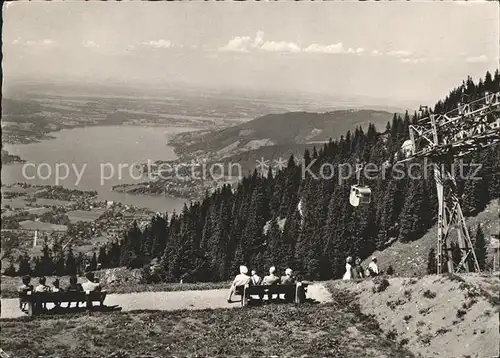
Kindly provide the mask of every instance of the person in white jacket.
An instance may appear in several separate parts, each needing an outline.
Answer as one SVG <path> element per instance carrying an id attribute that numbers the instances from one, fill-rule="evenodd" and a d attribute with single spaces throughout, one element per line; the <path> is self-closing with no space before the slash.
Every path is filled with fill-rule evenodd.
<path id="1" fill-rule="evenodd" d="M 244 286 L 250 283 L 251 278 L 247 275 L 248 273 L 248 268 L 245 266 L 240 266 L 240 274 L 237 275 L 234 280 L 230 287 L 229 294 L 227 300 L 228 304 L 232 302 L 232 296 L 235 292 L 237 287 L 242 286 Z"/>
<path id="2" fill-rule="evenodd" d="M 352 264 L 351 266 L 352 261 L 352 257 L 350 256 L 346 258 L 346 266 L 345 264 L 346 271 L 343 277 L 343 280 L 351 280 L 352 278 Z"/>
<path id="3" fill-rule="evenodd" d="M 372 257 L 372 260 L 368 266 L 368 270 L 370 271 L 370 276 L 376 276 L 379 274 L 379 270 L 377 265 L 377 261 L 376 257 Z"/>

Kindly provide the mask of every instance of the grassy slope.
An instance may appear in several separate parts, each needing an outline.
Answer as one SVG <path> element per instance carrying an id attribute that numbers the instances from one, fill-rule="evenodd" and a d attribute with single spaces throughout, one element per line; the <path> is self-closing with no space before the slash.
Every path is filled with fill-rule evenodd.
<path id="1" fill-rule="evenodd" d="M 427 266 L 429 249 L 437 244 L 436 238 L 437 226 L 435 225 L 421 238 L 409 243 L 402 243 L 397 241 L 391 246 L 382 251 L 376 251 L 373 255 L 377 257 L 380 268 L 385 271 L 389 265 L 393 266 L 396 275 L 405 277 L 414 276 L 419 276 L 427 274 Z M 489 240 L 490 235 L 499 233 L 499 201 L 494 199 L 485 210 L 474 217 L 470 217 L 466 219 L 472 240 L 478 224 L 481 224 L 486 239 Z M 367 267 L 371 257 L 362 262 L 363 267 Z M 449 235 L 454 238 L 455 232 Z"/>
<path id="2" fill-rule="evenodd" d="M 400 343 L 405 343 L 410 350 L 421 357 L 489 357 L 498 356 L 498 342 L 500 338 L 498 327 L 498 312 L 500 307 L 498 302 L 489 290 L 498 290 L 500 283 L 498 276 L 493 274 L 469 274 L 460 276 L 440 276 L 432 275 L 419 278 L 389 278 L 389 286 L 381 292 L 373 293 L 372 288 L 377 286 L 376 281 L 368 280 L 357 282 L 336 281 L 329 284 L 331 291 L 355 295 L 362 312 L 376 318 L 388 337 Z"/>
<path id="3" fill-rule="evenodd" d="M 278 304 L 239 309 L 163 312 L 148 311 L 110 314 L 102 313 L 64 315 L 57 318 L 47 318 L 8 320 L 0 321 L 2 331 L 1 348 L 13 357 L 47 355 L 64 356 L 123 357 L 144 355 L 159 357 L 167 355 L 190 356 L 293 356 L 376 357 L 413 357 L 410 352 L 382 336 L 377 323 L 359 312 L 338 304 L 328 304 L 324 305 L 304 304 L 300 306 Z"/>

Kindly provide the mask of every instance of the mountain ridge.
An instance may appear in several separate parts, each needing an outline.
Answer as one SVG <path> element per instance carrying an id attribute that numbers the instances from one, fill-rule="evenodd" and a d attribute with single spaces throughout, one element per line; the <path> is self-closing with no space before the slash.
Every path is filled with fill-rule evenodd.
<path id="1" fill-rule="evenodd" d="M 326 142 L 332 139 L 339 138 L 348 131 L 353 131 L 358 127 L 367 127 L 371 122 L 376 128 L 380 129 L 392 119 L 393 114 L 388 112 L 368 109 L 345 109 L 325 112 L 308 112 L 304 111 L 267 114 L 238 125 L 218 130 L 201 133 L 180 133 L 169 143 L 176 147 L 177 153 L 181 156 L 198 156 L 203 155 L 212 158 L 222 158 L 267 146 L 295 144 L 311 144 L 311 142 Z"/>

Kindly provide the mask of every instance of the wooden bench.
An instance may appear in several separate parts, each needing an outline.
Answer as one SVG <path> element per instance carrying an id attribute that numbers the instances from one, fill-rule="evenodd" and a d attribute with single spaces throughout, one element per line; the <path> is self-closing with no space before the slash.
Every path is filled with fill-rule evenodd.
<path id="1" fill-rule="evenodd" d="M 250 285 L 240 286 L 236 288 L 236 293 L 242 296 L 241 305 L 246 306 L 251 298 L 251 296 L 258 296 L 260 300 L 267 295 L 268 299 L 272 302 L 272 297 L 276 295 L 278 298 L 282 294 L 289 300 L 299 304 L 305 301 L 308 283 L 299 282 L 295 284 L 285 285 Z"/>
<path id="2" fill-rule="evenodd" d="M 30 317 L 41 312 L 44 304 L 48 303 L 52 303 L 56 304 L 65 303 L 69 304 L 75 302 L 79 304 L 82 302 L 87 304 L 87 309 L 92 309 L 92 302 L 103 302 L 106 296 L 106 291 L 94 291 L 92 292 L 76 291 L 48 292 L 35 292 L 29 291 L 27 292 L 19 293 L 19 298 L 21 303 L 25 303 L 27 306 L 27 312 Z"/>

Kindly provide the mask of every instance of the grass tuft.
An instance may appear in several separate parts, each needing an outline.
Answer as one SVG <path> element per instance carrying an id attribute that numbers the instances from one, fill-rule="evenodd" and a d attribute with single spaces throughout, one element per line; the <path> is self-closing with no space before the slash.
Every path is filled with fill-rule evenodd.
<path id="1" fill-rule="evenodd" d="M 425 298 L 432 299 L 436 297 L 436 293 L 431 291 L 428 289 L 425 291 L 424 291 L 423 295 Z"/>

